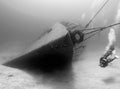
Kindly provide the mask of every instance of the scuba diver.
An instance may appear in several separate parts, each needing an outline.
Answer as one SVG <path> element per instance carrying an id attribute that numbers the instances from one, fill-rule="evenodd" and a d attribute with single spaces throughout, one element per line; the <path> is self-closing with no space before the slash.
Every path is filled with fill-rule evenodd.
<path id="1" fill-rule="evenodd" d="M 100 66 L 103 67 L 107 67 L 109 63 L 110 63 L 114 60 L 120 58 L 116 55 L 115 44 L 116 38 L 115 34 L 115 30 L 111 28 L 109 32 L 108 37 L 109 42 L 106 48 L 106 50 L 104 54 L 100 59 Z"/>
<path id="2" fill-rule="evenodd" d="M 110 63 L 114 60 L 119 58 L 116 54 L 115 56 L 115 51 L 116 51 L 113 45 L 112 46 L 111 45 L 109 49 L 100 59 L 100 66 L 103 67 L 107 67 L 109 64 Z"/>

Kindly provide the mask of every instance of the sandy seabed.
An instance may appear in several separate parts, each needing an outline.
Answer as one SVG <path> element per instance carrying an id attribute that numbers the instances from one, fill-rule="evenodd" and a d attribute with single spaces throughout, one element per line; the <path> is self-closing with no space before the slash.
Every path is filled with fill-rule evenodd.
<path id="1" fill-rule="evenodd" d="M 8 67 L 1 65 L 0 68 L 0 89 L 120 89 L 120 59 L 114 60 L 109 66 L 105 68 L 101 68 L 99 65 L 99 57 L 101 56 L 102 52 L 103 51 L 95 52 L 89 52 L 89 51 L 79 57 L 77 61 L 73 62 L 73 64 L 72 68 L 68 74 L 62 74 L 58 76 L 57 75 L 50 77 L 52 76 L 44 76 L 40 74 L 41 75 L 28 74 L 30 73 L 17 69 Z M 117 53 L 120 57 L 120 50 L 117 50 Z M 4 60 L 3 57 L 1 57 L 1 60 Z M 7 53 L 6 55 L 8 55 Z"/>

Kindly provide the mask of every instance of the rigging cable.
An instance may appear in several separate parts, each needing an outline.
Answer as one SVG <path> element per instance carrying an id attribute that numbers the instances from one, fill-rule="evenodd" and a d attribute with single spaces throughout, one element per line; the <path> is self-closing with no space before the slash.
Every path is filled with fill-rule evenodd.
<path id="1" fill-rule="evenodd" d="M 86 29 L 94 19 L 104 7 L 108 2 L 110 0 L 107 0 L 103 5 L 98 11 L 92 18 L 85 26 Z"/>
<path id="2" fill-rule="evenodd" d="M 98 31 L 99 32 L 100 32 L 104 30 L 105 29 L 118 25 L 120 25 L 120 23 L 114 23 L 116 24 L 112 24 L 108 26 L 95 28 L 91 28 L 90 30 L 95 29 L 97 29 L 90 32 L 84 34 L 88 34 L 95 33 L 91 35 L 85 39 L 84 40 L 84 41 L 96 35 Z"/>

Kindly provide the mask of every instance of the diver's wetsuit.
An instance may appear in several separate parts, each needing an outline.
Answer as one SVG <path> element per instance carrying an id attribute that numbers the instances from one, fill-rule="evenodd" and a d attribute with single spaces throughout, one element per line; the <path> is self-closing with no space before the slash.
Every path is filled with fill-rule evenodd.
<path id="1" fill-rule="evenodd" d="M 100 65 L 101 67 L 105 67 L 108 66 L 109 63 L 118 58 L 114 53 L 113 55 L 113 51 L 115 51 L 114 45 L 111 45 L 109 49 L 100 59 Z"/>
<path id="2" fill-rule="evenodd" d="M 116 59 L 117 59 L 117 57 L 111 58 L 106 59 L 108 58 L 105 59 L 104 57 L 101 57 L 100 60 L 100 66 L 103 67 L 107 67 L 109 63 Z"/>

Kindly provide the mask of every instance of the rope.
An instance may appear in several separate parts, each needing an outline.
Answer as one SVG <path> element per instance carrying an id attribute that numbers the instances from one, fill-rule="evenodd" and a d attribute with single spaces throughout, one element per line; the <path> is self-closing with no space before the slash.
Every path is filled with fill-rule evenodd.
<path id="1" fill-rule="evenodd" d="M 108 2 L 110 0 L 107 0 L 103 5 L 98 11 L 92 18 L 88 23 L 89 24 L 86 24 L 85 28 L 87 28 L 94 19 L 104 7 Z"/>
<path id="2" fill-rule="evenodd" d="M 114 23 L 116 24 L 112 24 L 108 26 L 103 27 L 99 27 L 87 29 L 84 29 L 84 31 L 88 30 L 92 30 L 94 31 L 92 31 L 84 34 L 88 34 L 94 32 L 102 30 L 101 31 L 104 29 L 112 27 L 118 25 L 120 25 L 120 23 Z M 93 30 L 95 29 L 97 29 L 97 30 Z"/>
<path id="3" fill-rule="evenodd" d="M 120 23 L 117 23 L 104 27 L 93 28 L 89 29 L 94 31 L 92 31 L 87 33 L 85 33 L 85 35 L 88 34 L 94 33 L 94 34 L 91 35 L 84 40 L 84 41 L 96 35 L 97 33 L 98 32 L 103 31 L 103 29 L 104 29 L 115 26 L 115 25 L 119 25 Z M 98 29 L 96 30 L 92 30 L 94 29 Z M 95 33 L 93 32 L 97 32 Z"/>

